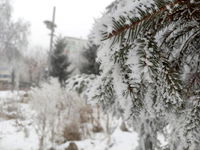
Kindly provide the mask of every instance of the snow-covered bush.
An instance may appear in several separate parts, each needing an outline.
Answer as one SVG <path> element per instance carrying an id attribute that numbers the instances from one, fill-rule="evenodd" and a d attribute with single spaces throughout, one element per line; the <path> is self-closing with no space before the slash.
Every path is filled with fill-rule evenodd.
<path id="1" fill-rule="evenodd" d="M 14 120 L 17 119 L 24 120 L 25 118 L 23 117 L 25 117 L 23 113 L 21 111 L 21 107 L 20 102 L 24 94 L 24 92 L 15 92 L 17 91 L 13 92 L 7 91 L 5 92 L 1 92 L 0 99 L 0 117 L 3 119 L 9 119 L 7 120 L 14 119 Z"/>
<path id="2" fill-rule="evenodd" d="M 32 89 L 30 93 L 30 106 L 35 112 L 34 119 L 35 117 L 35 128 L 37 132 L 40 139 L 40 148 L 44 147 L 49 142 L 53 144 L 56 143 L 61 143 L 67 140 L 80 140 L 86 138 L 92 134 L 92 126 L 93 128 L 92 120 L 96 117 L 93 117 L 93 107 L 90 105 L 85 103 L 85 101 L 78 95 L 76 91 L 70 90 L 66 88 L 61 87 L 57 79 L 52 78 L 48 83 L 44 83 L 39 87 Z"/>
<path id="3" fill-rule="evenodd" d="M 94 80 L 98 77 L 94 75 L 80 74 L 81 75 L 77 75 L 70 78 L 66 81 L 66 90 L 74 91 L 78 93 L 82 98 L 87 99 L 88 95 L 89 92 L 94 85 L 93 86 L 94 82 Z"/>
<path id="4" fill-rule="evenodd" d="M 91 135 L 93 133 L 105 132 L 106 134 L 111 135 L 115 128 L 116 128 L 117 124 L 116 122 L 120 122 L 119 119 L 120 113 L 116 110 L 118 109 L 115 105 L 110 108 L 117 111 L 111 112 L 110 110 L 108 111 L 103 110 L 99 105 L 94 99 L 91 99 L 92 95 L 97 94 L 99 93 L 94 93 L 97 86 L 98 86 L 99 76 L 82 74 L 69 78 L 66 82 L 66 90 L 73 91 L 77 92 L 86 102 L 87 103 L 86 107 L 81 108 L 80 112 L 81 116 L 80 117 L 81 121 L 85 127 L 84 132 L 86 134 L 85 138 L 87 135 Z M 92 119 L 92 123 L 90 127 L 86 127 L 88 126 L 87 122 L 89 121 L 89 123 Z"/>
<path id="5" fill-rule="evenodd" d="M 62 133 L 67 121 L 68 121 L 74 118 L 79 118 L 79 114 L 77 113 L 79 109 L 83 104 L 84 106 L 84 102 L 80 100 L 80 99 L 76 93 L 68 92 L 67 92 L 62 88 L 61 88 L 59 83 L 57 79 L 52 78 L 49 83 L 44 83 L 40 86 L 42 87 L 34 88 L 33 88 L 30 93 L 31 97 L 30 104 L 32 108 L 36 113 L 35 114 L 35 127 L 37 132 L 40 137 L 40 147 L 43 148 L 46 139 L 49 143 L 50 140 L 52 144 L 54 143 L 59 141 L 57 140 L 62 140 Z"/>

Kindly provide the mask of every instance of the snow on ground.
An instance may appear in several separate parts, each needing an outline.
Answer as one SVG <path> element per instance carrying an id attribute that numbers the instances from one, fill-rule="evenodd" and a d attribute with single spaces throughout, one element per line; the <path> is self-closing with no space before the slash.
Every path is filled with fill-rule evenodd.
<path id="1" fill-rule="evenodd" d="M 120 129 L 116 130 L 112 136 L 112 139 L 116 140 L 113 142 L 115 143 L 114 147 L 109 150 L 120 150 L 124 149 L 128 150 L 132 150 L 136 148 L 138 144 L 137 142 L 138 140 L 137 134 L 134 132 L 123 132 Z"/>
<path id="2" fill-rule="evenodd" d="M 124 150 L 133 150 L 137 147 L 138 143 L 138 138 L 136 133 L 134 132 L 124 132 L 119 129 L 121 128 L 117 128 L 116 130 L 111 136 L 110 141 L 108 137 L 101 139 L 100 140 L 97 136 L 96 139 L 90 139 L 82 141 L 77 141 L 75 142 L 80 150 Z M 67 142 L 67 143 L 57 147 L 57 150 L 63 150 L 68 146 L 70 142 Z"/>
<path id="3" fill-rule="evenodd" d="M 6 100 L 4 99 L 9 100 L 14 98 L 15 100 L 19 100 L 20 96 L 26 93 L 23 91 L 12 91 L 14 92 L 8 91 L 0 91 L 0 100 Z"/>
<path id="4" fill-rule="evenodd" d="M 77 141 L 75 142 L 80 150 L 123 150 L 123 149 L 128 150 L 132 150 L 136 149 L 138 137 L 137 139 L 137 134 L 133 132 L 123 132 L 118 128 L 111 137 L 110 143 L 108 137 L 104 138 L 100 135 L 98 139 L 98 135 L 95 139 L 89 139 L 81 141 Z M 19 132 L 15 126 L 15 125 L 14 121 L 2 121 L 4 122 L 0 122 L 0 129 L 3 129 L 3 132 L 1 132 L 0 141 L 0 150 L 36 150 L 37 148 L 38 143 L 37 136 L 31 128 L 29 131 L 29 137 L 26 137 L 24 132 L 20 131 Z M 63 150 L 68 146 L 70 142 L 66 142 L 68 143 L 56 147 L 57 150 Z"/>
<path id="5" fill-rule="evenodd" d="M 14 118 L 8 118 L 0 116 L 0 150 L 36 150 L 37 145 L 38 142 L 37 137 L 34 131 L 31 127 L 27 127 L 27 129 L 25 132 L 25 128 L 23 128 L 16 124 L 16 119 Z M 2 105 L 0 108 L 1 108 L 0 112 L 1 112 L 7 115 L 12 115 L 12 113 L 25 116 L 31 113 L 32 113 L 28 105 L 26 104 L 18 103 L 20 99 L 20 97 L 26 92 L 22 91 L 12 91 L 14 92 L 8 91 L 0 91 L 0 105 Z M 5 104 L 9 104 L 9 107 L 12 109 L 6 113 L 4 109 L 6 108 Z M 18 112 L 19 111 L 18 106 L 20 106 L 20 111 L 22 111 L 23 112 Z M 16 109 L 11 110 L 13 109 L 12 108 L 18 108 Z M 17 112 L 13 112 L 13 111 L 17 111 Z"/>
<path id="6" fill-rule="evenodd" d="M 16 124 L 16 119 L 9 119 L 1 118 L 0 116 L 0 150 L 37 150 L 38 148 L 38 138 L 31 124 L 32 121 L 30 117 L 32 112 L 32 111 L 27 103 L 22 103 L 18 100 L 20 100 L 20 96 L 24 94 L 24 91 L 16 92 L 4 91 L 0 91 L 0 104 L 6 104 L 3 102 L 9 102 L 9 104 L 16 104 L 16 102 L 18 102 L 21 112 L 18 114 L 25 116 L 26 120 L 28 117 L 28 120 L 22 121 L 26 124 L 30 124 L 24 128 L 23 128 Z M 79 150 L 123 150 L 121 149 L 129 150 L 133 150 L 136 148 L 138 139 L 137 134 L 134 132 L 124 132 L 119 129 L 121 128 L 117 128 L 114 132 L 110 137 L 110 138 L 105 134 L 103 133 L 99 134 L 95 134 L 91 139 L 87 139 L 82 141 L 78 141 L 74 142 L 78 145 Z M 70 142 L 68 142 L 64 144 L 59 146 L 58 145 L 56 150 L 63 150 L 68 146 Z"/>
<path id="7" fill-rule="evenodd" d="M 1 133 L 0 140 L 0 150 L 36 150 L 38 142 L 37 137 L 33 130 L 31 131 L 30 129 L 29 132 L 30 132 L 28 136 L 30 136 L 27 138 L 24 132 L 17 129 L 15 125 L 15 121 L 13 120 L 9 120 L 11 121 L 1 121 L 0 124 Z"/>

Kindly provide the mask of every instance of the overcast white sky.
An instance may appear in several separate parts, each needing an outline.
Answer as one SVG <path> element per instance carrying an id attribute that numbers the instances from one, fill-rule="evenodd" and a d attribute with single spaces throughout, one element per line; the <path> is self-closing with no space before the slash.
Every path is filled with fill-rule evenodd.
<path id="1" fill-rule="evenodd" d="M 52 16 L 53 6 L 56 5 L 56 22 L 57 26 L 56 33 L 59 34 L 61 33 L 64 36 L 69 36 L 81 38 L 86 38 L 93 24 L 95 18 L 100 17 L 104 11 L 106 6 L 110 4 L 114 0 L 12 0 L 14 12 L 13 13 L 14 18 L 21 18 L 30 22 L 31 26 L 31 37 L 30 39 L 31 45 L 41 45 L 47 47 L 49 46 L 49 35 L 48 37 L 49 32 L 42 21 L 47 20 L 51 20 Z"/>

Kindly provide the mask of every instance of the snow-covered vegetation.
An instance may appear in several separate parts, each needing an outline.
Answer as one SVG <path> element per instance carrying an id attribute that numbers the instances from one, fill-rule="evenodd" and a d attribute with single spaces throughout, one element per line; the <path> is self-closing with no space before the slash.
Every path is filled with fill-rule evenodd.
<path id="1" fill-rule="evenodd" d="M 108 6 L 102 16 L 96 20 L 87 41 L 74 38 L 68 38 L 54 37 L 55 22 L 48 22 L 51 30 L 52 49 L 47 53 L 43 53 L 39 51 L 34 53 L 30 51 L 26 54 L 22 50 L 27 48 L 27 42 L 28 24 L 20 21 L 16 22 L 11 19 L 11 0 L 0 0 L 0 37 L 0 65 L 7 65 L 10 70 L 0 76 L 10 80 L 0 79 L 0 86 L 8 88 L 0 88 L 5 91 L 0 91 L 0 149 L 5 150 L 124 150 L 200 150 L 200 144 L 200 18 L 200 3 L 196 0 L 116 0 Z M 75 47 L 75 56 L 71 53 Z M 70 55 L 66 49 L 71 49 Z"/>
<path id="2" fill-rule="evenodd" d="M 93 92 L 93 97 L 102 103 L 104 107 L 109 108 L 114 105 L 118 105 L 123 111 L 126 118 L 132 121 L 139 135 L 139 149 L 146 150 L 163 149 L 163 146 L 159 143 L 158 134 L 163 133 L 168 141 L 166 148 L 172 150 L 176 149 L 181 150 L 185 149 L 190 150 L 196 150 L 200 148 L 199 137 L 200 132 L 199 117 L 200 112 L 199 109 L 199 74 L 200 68 L 199 64 L 200 59 L 199 50 L 200 46 L 197 42 L 200 36 L 199 32 L 200 6 L 197 1 L 151 0 L 153 1 L 141 0 L 119 0 L 110 5 L 107 12 L 99 19 L 94 27 L 93 33 L 96 38 L 95 42 L 100 45 L 98 56 L 98 60 L 101 64 L 101 72 L 99 83 L 97 83 L 96 92 Z"/>
<path id="3" fill-rule="evenodd" d="M 105 115 L 98 106 L 86 104 L 84 100 L 76 93 L 72 91 L 68 92 L 61 88 L 57 79 L 51 79 L 49 83 L 42 84 L 41 87 L 34 88 L 27 93 L 23 92 L 0 92 L 1 106 L 1 122 L 0 120 L 1 133 L 0 148 L 6 150 L 24 150 L 49 149 L 53 147 L 59 150 L 63 150 L 68 147 L 70 141 L 75 141 L 79 149 L 97 150 L 104 149 L 111 149 L 116 150 L 125 147 L 129 150 L 137 146 L 137 135 L 130 127 L 130 131 L 124 131 L 121 126 L 122 120 L 117 118 L 112 115 Z"/>

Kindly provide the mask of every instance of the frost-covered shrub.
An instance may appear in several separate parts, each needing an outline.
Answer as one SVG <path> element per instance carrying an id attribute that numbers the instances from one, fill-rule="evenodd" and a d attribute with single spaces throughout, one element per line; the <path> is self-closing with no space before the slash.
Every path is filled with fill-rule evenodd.
<path id="1" fill-rule="evenodd" d="M 70 114 L 65 122 L 64 126 L 63 135 L 64 139 L 67 140 L 80 140 L 88 137 L 91 133 L 90 129 L 87 127 L 91 125 L 93 117 L 93 108 L 89 105 L 84 103 L 81 104 L 83 105 L 76 105 L 71 108 L 72 109 L 72 113 L 70 113 Z M 82 99 L 78 99 L 80 100 L 83 102 L 83 100 Z"/>
<path id="2" fill-rule="evenodd" d="M 76 91 L 70 90 L 66 87 L 67 88 L 62 88 L 59 83 L 57 79 L 52 78 L 48 83 L 44 83 L 39 87 L 32 89 L 30 93 L 30 105 L 35 112 L 34 116 L 35 124 L 35 128 L 37 132 L 41 142 L 41 147 L 44 147 L 48 142 L 55 143 L 62 143 L 67 140 L 80 140 L 86 138 L 91 134 L 92 130 L 93 109 L 95 109 L 90 105 L 86 104 L 84 99 L 80 97 Z"/>
<path id="3" fill-rule="evenodd" d="M 22 119 L 23 117 L 19 112 L 19 104 L 15 103 L 11 104 L 4 108 L 6 108 L 5 116 L 6 114 L 7 119 Z"/>
<path id="4" fill-rule="evenodd" d="M 110 128 L 114 129 L 116 128 L 116 124 L 114 120 L 119 120 L 120 113 L 116 111 L 115 111 L 111 113 L 111 111 L 106 111 L 99 107 L 98 102 L 94 101 L 95 100 L 91 98 L 94 94 L 96 86 L 98 86 L 99 81 L 99 77 L 94 75 L 90 75 L 82 74 L 69 78 L 66 82 L 66 90 L 69 91 L 74 91 L 76 92 L 85 100 L 88 105 L 86 105 L 80 109 L 80 119 L 82 131 L 84 135 L 85 138 L 99 132 L 106 132 L 111 129 Z M 113 110 L 118 109 L 115 105 L 110 108 Z M 111 99 L 111 102 L 114 97 L 114 95 Z M 117 118 L 113 117 L 117 115 Z"/>
<path id="5" fill-rule="evenodd" d="M 13 98 L 13 101 L 4 102 L 2 106 L 1 107 L 0 116 L 5 119 L 11 120 L 12 119 L 17 120 L 15 119 L 24 120 L 25 118 L 25 113 L 24 115 L 21 111 L 21 106 L 19 102 L 14 100 Z"/>
<path id="6" fill-rule="evenodd" d="M 66 81 L 66 90 L 74 91 L 78 93 L 81 97 L 87 99 L 88 95 L 88 93 L 91 89 L 93 87 L 94 81 L 97 78 L 95 77 L 97 76 L 93 75 L 79 74 L 81 75 L 77 75 L 70 78 Z"/>
<path id="7" fill-rule="evenodd" d="M 62 88 L 61 87 L 57 79 L 52 78 L 49 82 L 50 83 L 44 83 L 40 85 L 42 86 L 35 88 L 33 88 L 30 93 L 30 104 L 32 108 L 35 112 L 34 118 L 35 120 L 35 128 L 39 136 L 40 140 L 40 147 L 44 147 L 45 143 L 49 142 L 53 143 L 62 141 L 63 139 L 62 140 L 63 131 L 67 123 L 67 122 L 71 122 L 74 118 L 79 118 L 79 109 L 84 105 L 84 101 L 82 101 L 76 93 L 70 92 L 66 92 L 66 90 Z"/>

